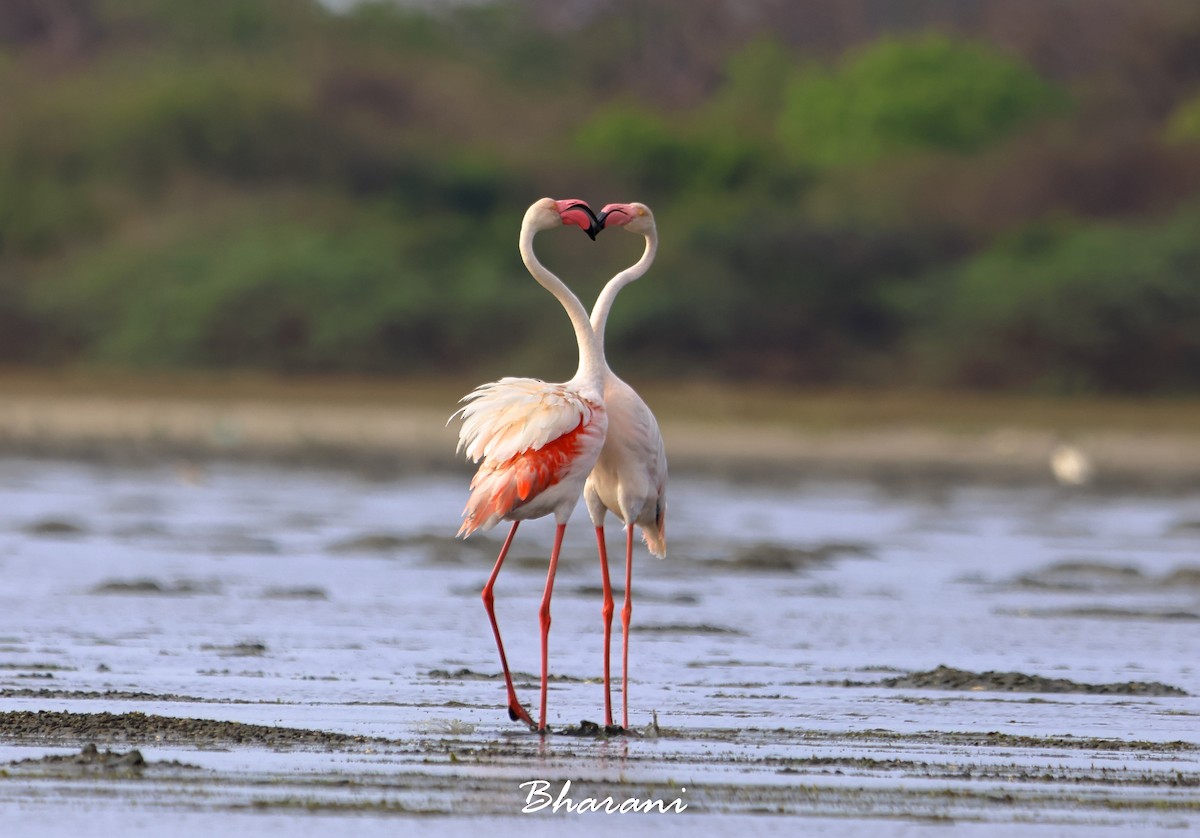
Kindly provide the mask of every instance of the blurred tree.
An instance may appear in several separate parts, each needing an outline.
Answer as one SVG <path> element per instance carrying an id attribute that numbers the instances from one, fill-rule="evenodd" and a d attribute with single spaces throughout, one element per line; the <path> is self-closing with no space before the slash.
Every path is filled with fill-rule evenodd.
<path id="1" fill-rule="evenodd" d="M 704 165 L 706 150 L 680 136 L 666 121 L 634 103 L 617 103 L 602 110 L 583 126 L 577 140 L 580 150 L 607 166 L 623 171 L 652 194 L 661 194 L 686 188 L 697 171 Z"/>
<path id="2" fill-rule="evenodd" d="M 812 68 L 801 73 L 789 84 L 778 131 L 795 159 L 826 165 L 862 164 L 895 153 L 923 149 L 934 149 L 963 153 L 975 151 L 1001 139 L 1023 123 L 1062 104 L 1064 98 L 1032 70 L 984 45 L 958 42 L 942 36 L 929 35 L 916 40 L 885 39 L 848 57 L 834 73 Z"/>
<path id="3" fill-rule="evenodd" d="M 1117 391 L 1184 390 L 1200 386 L 1200 240 L 1200 213 L 1193 208 L 1162 224 L 1137 227 L 1035 225 L 1003 241 L 955 271 L 930 302 L 943 337 L 938 354 L 956 382 L 979 386 L 1033 387 L 1050 391 Z"/>

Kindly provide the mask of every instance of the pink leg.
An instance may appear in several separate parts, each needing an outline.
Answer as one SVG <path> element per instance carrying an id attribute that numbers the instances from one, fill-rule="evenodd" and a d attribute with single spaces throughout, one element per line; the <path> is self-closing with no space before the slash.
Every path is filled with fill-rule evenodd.
<path id="1" fill-rule="evenodd" d="M 614 607 L 603 526 L 597 526 L 596 532 L 601 568 L 603 595 L 602 615 L 604 624 L 603 639 L 603 671 L 606 726 L 613 726 L 611 692 L 611 671 L 610 660 L 611 632 Z"/>
<path id="2" fill-rule="evenodd" d="M 494 611 L 494 598 L 493 589 L 504 560 L 514 538 L 519 521 L 513 523 L 508 535 L 504 542 L 493 570 L 482 592 L 482 598 L 492 626 L 504 674 L 508 696 L 508 706 L 510 718 L 514 721 L 521 720 L 533 728 L 533 721 L 517 699 L 501 638 L 500 632 Z"/>
<path id="3" fill-rule="evenodd" d="M 626 528 L 626 557 L 625 580 L 625 595 L 622 616 L 622 707 L 623 720 L 622 725 L 625 729 L 629 729 L 628 710 L 628 693 L 629 689 L 628 668 L 628 656 L 630 625 L 632 610 L 631 587 L 634 527 L 631 522 Z"/>
<path id="4" fill-rule="evenodd" d="M 542 653 L 540 719 L 538 731 L 544 734 L 546 730 L 548 676 L 548 638 L 551 621 L 550 610 L 551 597 L 561 546 L 565 531 L 565 522 L 557 525 L 544 594 L 539 614 L 541 629 Z"/>

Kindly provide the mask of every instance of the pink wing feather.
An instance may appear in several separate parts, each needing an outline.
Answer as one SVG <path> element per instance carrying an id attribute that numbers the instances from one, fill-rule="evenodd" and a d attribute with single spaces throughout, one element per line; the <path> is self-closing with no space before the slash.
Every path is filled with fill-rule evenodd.
<path id="1" fill-rule="evenodd" d="M 461 415 L 463 422 L 458 449 L 474 462 L 482 462 L 471 483 L 471 495 L 466 506 L 460 536 L 493 526 L 506 515 L 558 482 L 573 463 L 585 441 L 585 430 L 598 407 L 563 385 L 546 383 L 536 379 L 504 378 L 497 382 L 482 385 L 463 399 L 466 404 L 454 415 Z"/>

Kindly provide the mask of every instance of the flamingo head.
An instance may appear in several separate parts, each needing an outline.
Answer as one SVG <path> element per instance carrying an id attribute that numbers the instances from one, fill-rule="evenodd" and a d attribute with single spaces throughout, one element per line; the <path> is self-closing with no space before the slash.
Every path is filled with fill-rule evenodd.
<path id="1" fill-rule="evenodd" d="M 645 204 L 636 203 L 614 203 L 606 205 L 598 216 L 598 225 L 601 230 L 611 226 L 623 226 L 631 232 L 643 235 L 650 233 L 654 228 L 655 224 L 653 214 Z"/>
<path id="2" fill-rule="evenodd" d="M 556 208 L 564 225 L 575 224 L 585 231 L 593 241 L 602 227 L 601 221 L 586 202 L 576 199 L 569 199 L 555 201 Z"/>
<path id="3" fill-rule="evenodd" d="M 534 203 L 527 211 L 525 222 L 537 230 L 547 230 L 564 225 L 575 225 L 580 227 L 594 240 L 601 227 L 599 220 L 591 208 L 586 202 L 577 199 L 557 200 L 549 198 L 542 198 Z"/>

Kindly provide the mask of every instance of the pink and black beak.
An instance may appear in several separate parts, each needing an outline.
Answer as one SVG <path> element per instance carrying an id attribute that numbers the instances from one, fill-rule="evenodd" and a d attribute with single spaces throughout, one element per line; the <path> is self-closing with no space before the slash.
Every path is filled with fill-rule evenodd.
<path id="1" fill-rule="evenodd" d="M 610 216 L 612 225 L 620 226 L 626 224 L 634 218 L 636 214 L 633 211 L 631 205 L 614 203 L 606 205 L 601 212 L 597 219 L 597 223 L 600 229 L 604 229 L 610 222 Z"/>
<path id="2" fill-rule="evenodd" d="M 579 200 L 570 199 L 556 202 L 560 216 L 564 225 L 575 224 L 585 231 L 593 241 L 603 226 L 602 222 L 587 203 Z"/>

